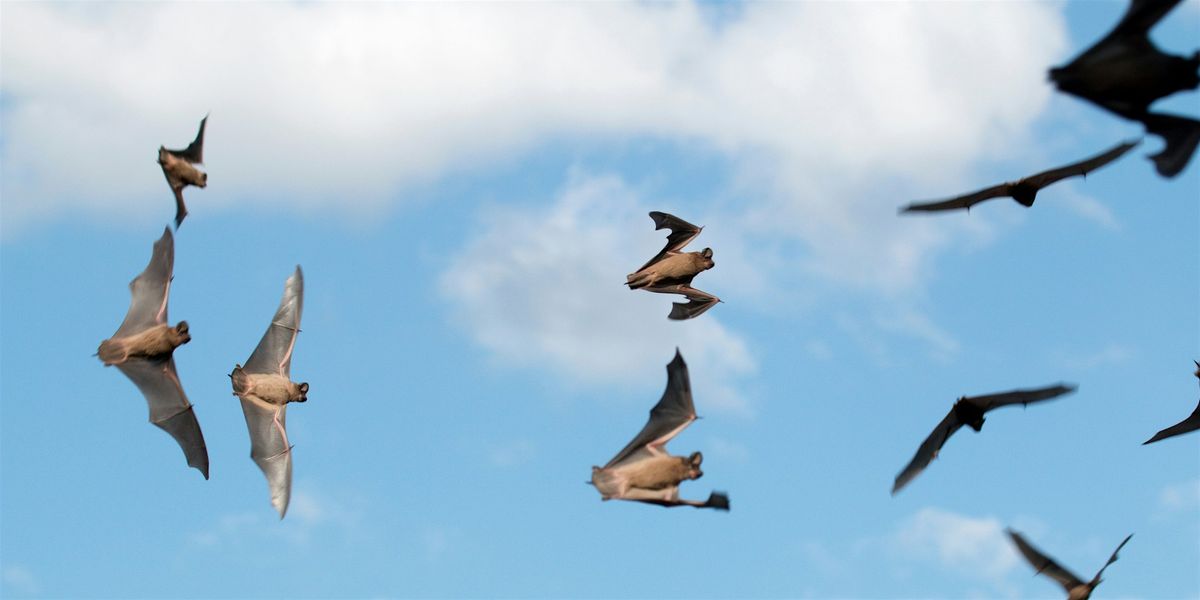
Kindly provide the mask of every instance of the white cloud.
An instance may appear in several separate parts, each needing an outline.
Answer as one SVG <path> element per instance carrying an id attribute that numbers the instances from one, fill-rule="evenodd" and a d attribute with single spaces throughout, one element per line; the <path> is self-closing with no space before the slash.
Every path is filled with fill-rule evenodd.
<path id="1" fill-rule="evenodd" d="M 1200 479 L 1165 486 L 1160 493 L 1159 502 L 1160 506 L 1171 512 L 1182 511 L 1193 511 L 1200 510 Z"/>
<path id="2" fill-rule="evenodd" d="M 34 595 L 40 593 L 41 588 L 36 578 L 30 569 L 22 565 L 12 564 L 5 565 L 0 573 L 0 577 L 5 587 L 11 591 L 21 595 Z"/>
<path id="3" fill-rule="evenodd" d="M 1070 185 L 1062 186 L 1062 190 L 1058 192 L 1054 202 L 1061 202 L 1066 209 L 1110 231 L 1119 231 L 1123 228 L 1111 209 L 1091 196 L 1082 193 Z"/>
<path id="4" fill-rule="evenodd" d="M 357 532 L 364 513 L 361 502 L 342 497 L 336 499 L 327 493 L 315 493 L 309 485 L 301 483 L 294 488 L 286 517 L 281 521 L 266 501 L 264 510 L 247 511 L 220 516 L 204 530 L 191 532 L 188 539 L 191 543 L 202 546 L 236 545 L 245 540 L 282 539 L 294 544 L 307 545 L 318 535 L 327 536 L 331 531 L 344 538 Z"/>
<path id="5" fill-rule="evenodd" d="M 518 439 L 502 443 L 492 444 L 488 450 L 488 457 L 493 465 L 504 468 L 512 467 L 524 464 L 534 459 L 537 454 L 537 447 L 533 442 L 527 439 Z"/>
<path id="6" fill-rule="evenodd" d="M 946 568 L 971 578 L 988 579 L 998 582 L 1022 561 L 1004 531 L 1004 526 L 994 517 L 976 518 L 936 508 L 929 507 L 921 510 L 901 524 L 890 540 L 893 549 L 898 556 L 921 560 L 934 560 Z"/>

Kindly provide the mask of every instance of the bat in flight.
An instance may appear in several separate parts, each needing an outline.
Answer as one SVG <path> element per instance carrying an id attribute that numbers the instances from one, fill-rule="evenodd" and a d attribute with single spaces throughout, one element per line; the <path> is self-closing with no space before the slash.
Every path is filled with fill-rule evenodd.
<path id="1" fill-rule="evenodd" d="M 301 318 L 303 299 L 303 275 L 298 265 L 295 271 L 287 280 L 281 302 L 266 332 L 244 366 L 237 365 L 231 375 L 234 395 L 239 397 L 248 429 L 251 445 L 251 457 L 265 475 L 271 496 L 271 502 L 282 520 L 288 508 L 292 476 L 291 446 L 286 431 L 286 407 L 289 402 L 306 402 L 309 388 L 307 383 L 295 383 L 290 378 L 290 366 Z"/>
<path id="2" fill-rule="evenodd" d="M 1150 113 L 1149 108 L 1155 101 L 1180 91 L 1196 89 L 1200 82 L 1200 51 L 1187 58 L 1163 53 L 1149 39 L 1149 31 L 1178 4 L 1181 0 L 1132 0 L 1123 17 L 1109 33 L 1066 65 L 1050 69 L 1049 75 L 1060 91 L 1076 96 L 1126 119 L 1141 122 L 1149 132 L 1163 137 L 1166 144 L 1161 153 L 1151 156 L 1161 176 L 1170 177 L 1177 175 L 1186 165 L 1200 141 L 1200 121 L 1181 116 Z"/>
<path id="3" fill-rule="evenodd" d="M 683 481 L 697 479 L 704 475 L 700 468 L 703 458 L 699 451 L 686 457 L 668 455 L 665 445 L 697 418 L 693 402 L 687 366 L 677 348 L 675 358 L 667 365 L 668 381 L 664 394 L 651 411 L 649 421 L 633 439 L 603 467 L 593 467 L 591 482 L 601 494 L 603 500 L 617 499 L 643 502 L 667 507 L 690 506 L 697 508 L 712 508 L 728 511 L 730 504 L 727 494 L 713 491 L 705 502 L 679 498 L 679 486 Z"/>
<path id="4" fill-rule="evenodd" d="M 1122 143 L 1100 154 L 1078 162 L 1049 170 L 1012 182 L 1008 182 L 971 193 L 940 201 L 910 204 L 902 209 L 901 213 L 942 211 L 960 209 L 969 209 L 976 204 L 994 198 L 1010 197 L 1025 207 L 1031 207 L 1038 192 L 1043 188 L 1061 180 L 1075 176 L 1083 176 L 1117 159 L 1137 145 L 1140 141 Z"/>
<path id="5" fill-rule="evenodd" d="M 681 294 L 687 297 L 687 303 L 675 302 L 667 318 L 674 320 L 684 320 L 694 318 L 702 314 L 721 300 L 717 297 L 692 287 L 691 283 L 696 275 L 715 266 L 710 247 L 700 252 L 681 252 L 682 248 L 699 234 L 703 229 L 667 213 L 654 211 L 649 213 L 656 225 L 656 230 L 667 228 L 671 230 L 667 243 L 659 253 L 634 273 L 627 275 L 627 285 L 632 289 L 644 289 L 649 292 L 675 294 Z"/>
<path id="6" fill-rule="evenodd" d="M 203 162 L 203 146 L 207 115 L 200 122 L 199 131 L 194 141 L 182 150 L 173 150 L 160 146 L 158 160 L 164 174 L 175 196 L 176 206 L 175 226 L 177 230 L 188 213 L 183 196 L 183 190 L 187 185 L 203 188 L 207 186 L 207 174 L 198 169 L 193 165 Z"/>
<path id="7" fill-rule="evenodd" d="M 1105 564 L 1090 581 L 1085 582 L 1026 541 L 1019 533 L 1011 529 L 1007 529 L 1008 534 L 1019 551 L 1036 570 L 1037 574 L 1044 574 L 1059 583 L 1068 592 L 1068 600 L 1087 600 L 1095 589 L 1102 581 L 1102 574 L 1106 568 L 1118 559 L 1118 553 L 1131 538 L 1132 534 L 1126 537 L 1118 546 Z"/>
<path id="8" fill-rule="evenodd" d="M 1156 442 L 1171 437 L 1194 431 L 1200 429 L 1200 403 L 1197 407 L 1187 418 L 1182 421 L 1160 431 L 1150 439 L 1143 443 L 1144 445 Z M 1200 379 L 1200 362 L 1194 362 L 1197 368 L 1195 372 L 1196 377 Z"/>
<path id="9" fill-rule="evenodd" d="M 198 469 L 208 480 L 209 462 L 205 442 L 193 409 L 182 388 L 173 359 L 174 349 L 191 341 L 187 321 L 181 321 L 173 327 L 167 323 L 167 305 L 173 270 L 174 244 L 170 229 L 165 227 L 162 237 L 155 243 L 149 264 L 130 284 L 132 300 L 124 320 L 112 337 L 100 343 L 97 355 L 105 366 L 115 366 L 139 387 L 148 404 L 150 422 L 170 434 L 182 449 L 189 466 Z"/>
<path id="10" fill-rule="evenodd" d="M 891 493 L 894 495 L 924 470 L 937 455 L 950 436 L 965 424 L 978 432 L 982 429 L 985 413 L 996 408 L 1017 404 L 1026 405 L 1036 402 L 1045 401 L 1074 391 L 1077 387 L 1061 384 L 1037 389 L 1021 390 L 971 397 L 960 397 L 946 416 L 923 442 L 910 462 L 897 476 Z"/>

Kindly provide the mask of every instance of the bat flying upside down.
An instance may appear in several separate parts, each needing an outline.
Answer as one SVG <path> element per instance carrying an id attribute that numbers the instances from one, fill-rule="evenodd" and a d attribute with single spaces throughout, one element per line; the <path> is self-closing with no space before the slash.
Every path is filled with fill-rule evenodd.
<path id="1" fill-rule="evenodd" d="M 657 293 L 681 294 L 689 298 L 687 303 L 674 303 L 668 318 L 674 320 L 685 320 L 699 316 L 721 300 L 717 297 L 692 287 L 691 283 L 696 275 L 715 266 L 710 247 L 700 252 L 681 252 L 682 248 L 698 235 L 703 229 L 667 213 L 654 211 L 649 213 L 656 225 L 656 230 L 668 228 L 672 231 L 664 248 L 653 258 L 634 273 L 628 275 L 626 284 L 632 289 L 642 289 Z"/>
<path id="2" fill-rule="evenodd" d="M 169 184 L 175 196 L 176 206 L 175 223 L 177 230 L 188 213 L 183 196 L 183 190 L 187 185 L 203 188 L 207 186 L 207 174 L 199 170 L 193 164 L 203 164 L 203 150 L 204 138 L 207 116 L 202 119 L 196 139 L 186 148 L 182 150 L 170 150 L 160 145 L 158 161 Z"/>
<path id="3" fill-rule="evenodd" d="M 1117 560 L 1119 551 L 1132 538 L 1132 534 L 1126 537 L 1118 546 L 1105 564 L 1090 581 L 1085 582 L 1026 541 L 1020 534 L 1011 529 L 1007 529 L 1008 534 L 1020 552 L 1039 574 L 1044 574 L 1059 583 L 1068 592 L 1068 600 L 1087 600 L 1095 589 L 1102 581 L 1102 574 L 1107 567 Z"/>
<path id="4" fill-rule="evenodd" d="M 1143 443 L 1143 445 L 1153 443 L 1171 437 L 1194 431 L 1200 429 L 1200 404 L 1198 404 L 1195 410 L 1186 418 L 1182 421 L 1174 425 L 1160 431 L 1150 439 Z M 1197 368 L 1195 372 L 1195 377 L 1200 378 L 1200 362 L 1194 362 Z"/>

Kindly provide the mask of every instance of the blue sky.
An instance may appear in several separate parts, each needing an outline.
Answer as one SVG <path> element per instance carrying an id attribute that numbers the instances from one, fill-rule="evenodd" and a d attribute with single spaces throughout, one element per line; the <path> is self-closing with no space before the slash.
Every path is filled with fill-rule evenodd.
<path id="1" fill-rule="evenodd" d="M 1009 526 L 1086 578 L 1133 532 L 1097 597 L 1200 597 L 1200 436 L 1190 435 L 1142 448 L 1141 441 L 1190 413 L 1199 395 L 1191 361 L 1200 355 L 1200 166 L 1164 181 L 1144 157 L 1159 146 L 1153 138 L 1107 169 L 1045 189 L 1030 210 L 1000 199 L 963 214 L 899 218 L 898 206 L 975 189 L 1083 158 L 1141 134 L 1139 128 L 1052 89 L 1044 72 L 1086 48 L 1118 20 L 1126 3 L 1012 3 L 671 5 L 3 4 L 0 25 L 0 591 L 6 597 L 1058 597 L 1059 588 L 1020 560 L 1002 533 Z M 206 112 L 208 189 L 186 191 L 190 214 L 178 234 L 169 317 L 188 320 L 194 340 L 174 355 L 208 443 L 212 480 L 188 469 L 172 439 L 146 423 L 146 405 L 132 383 L 91 356 L 128 309 L 128 288 L 175 209 L 154 157 L 158 145 L 185 146 Z M 288 409 L 296 477 L 288 517 L 277 521 L 226 374 L 255 348 L 296 263 L 305 269 L 306 305 L 291 374 L 311 385 L 308 402 Z M 636 433 L 665 385 L 665 366 L 677 346 L 690 365 L 699 420 L 669 446 L 676 453 L 703 451 L 705 478 L 682 487 L 687 498 L 728 491 L 729 514 L 602 501 L 584 481 Z M 626 291 L 622 278 L 662 247 L 647 211 L 664 210 L 701 225 L 717 265 L 696 283 L 726 301 L 694 321 L 667 322 L 670 298 Z M 890 483 L 958 396 L 1064 382 L 1080 391 L 1046 405 L 993 412 L 981 434 L 962 430 L 923 474 L 894 498 Z M 1165 51 L 1189 55 L 1200 37 L 1200 2 L 1187 0 L 1153 31 Z M 1196 116 L 1200 106 L 1195 92 L 1161 101 L 1162 108 Z"/>

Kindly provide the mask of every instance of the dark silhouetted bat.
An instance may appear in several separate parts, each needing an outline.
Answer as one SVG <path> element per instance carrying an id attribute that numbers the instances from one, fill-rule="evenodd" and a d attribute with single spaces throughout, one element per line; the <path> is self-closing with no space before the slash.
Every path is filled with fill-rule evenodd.
<path id="1" fill-rule="evenodd" d="M 1025 207 L 1031 207 L 1039 190 L 1060 180 L 1075 176 L 1083 176 L 1115 160 L 1137 145 L 1140 141 L 1122 143 L 1103 153 L 1076 163 L 1042 172 L 1013 182 L 1009 182 L 991 187 L 968 194 L 941 201 L 911 204 L 901 210 L 902 213 L 939 211 L 959 209 L 969 209 L 974 205 L 992 198 L 1010 197 Z"/>
<path id="2" fill-rule="evenodd" d="M 694 452 L 689 457 L 673 456 L 667 453 L 665 445 L 697 418 L 694 407 L 687 367 L 678 350 L 674 358 L 667 366 L 668 380 L 664 394 L 651 411 L 649 421 L 633 440 L 603 467 L 593 467 L 591 482 L 602 495 L 603 500 L 617 499 L 643 502 L 667 507 L 684 506 L 729 510 L 729 499 L 724 493 L 712 492 L 706 502 L 679 499 L 679 488 L 681 482 L 700 478 L 703 474 L 700 468 L 703 458 L 701 452 Z"/>
<path id="3" fill-rule="evenodd" d="M 296 383 L 290 380 L 290 364 L 300 324 L 303 300 L 303 275 L 298 265 L 294 274 L 287 279 L 280 304 L 269 327 L 245 365 L 237 365 L 231 375 L 234 395 L 240 398 L 251 441 L 251 457 L 263 472 L 268 482 L 272 504 L 283 519 L 289 503 L 292 474 L 291 446 L 286 433 L 286 407 L 289 402 L 305 402 L 309 387 L 307 383 Z"/>
<path id="4" fill-rule="evenodd" d="M 642 289 L 657 293 L 681 294 L 689 298 L 687 303 L 674 303 L 668 318 L 674 320 L 685 320 L 699 316 L 721 300 L 717 297 L 692 287 L 691 282 L 696 275 L 716 265 L 712 260 L 712 249 L 706 248 L 700 252 L 681 252 L 680 250 L 699 234 L 702 229 L 670 214 L 654 211 L 648 214 L 654 221 L 657 229 L 668 228 L 672 231 L 663 250 L 634 273 L 627 276 L 627 285 L 632 289 Z"/>
<path id="5" fill-rule="evenodd" d="M 1182 421 L 1174 425 L 1160 431 L 1150 439 L 1143 443 L 1144 445 L 1156 442 L 1171 437 L 1194 431 L 1200 429 L 1200 404 L 1198 404 L 1195 410 L 1186 418 Z M 1197 368 L 1195 372 L 1195 377 L 1200 378 L 1200 362 L 1194 362 Z"/>
<path id="6" fill-rule="evenodd" d="M 194 164 L 203 163 L 203 145 L 207 116 L 202 119 L 198 133 L 194 141 L 186 148 L 182 150 L 171 150 L 160 146 L 158 161 L 169 184 L 174 194 L 176 203 L 176 211 L 175 223 L 177 230 L 188 213 L 183 196 L 183 189 L 189 185 L 201 188 L 207 187 L 207 174 L 197 169 Z"/>
<path id="7" fill-rule="evenodd" d="M 1180 0 L 1132 0 L 1122 20 L 1102 39 L 1064 66 L 1051 69 L 1049 75 L 1061 91 L 1083 99 L 1126 119 L 1142 122 L 1148 131 L 1164 138 L 1166 146 L 1159 154 L 1151 156 L 1159 173 L 1165 177 L 1173 177 L 1183 170 L 1200 140 L 1200 121 L 1183 117 L 1150 113 L 1149 108 L 1155 101 L 1179 91 L 1195 89 L 1200 83 L 1200 51 L 1188 58 L 1165 54 L 1153 44 L 1148 35 L 1150 29 L 1178 4 Z"/>
<path id="8" fill-rule="evenodd" d="M 1004 406 L 1018 404 L 1024 405 L 1051 399 L 1074 391 L 1077 387 L 1061 384 L 1044 388 L 1028 390 L 1019 390 L 973 397 L 960 397 L 946 416 L 923 442 L 910 462 L 896 477 L 892 491 L 893 496 L 925 469 L 937 455 L 950 436 L 965 424 L 969 426 L 977 432 L 981 430 L 985 420 L 983 415 L 988 411 Z"/>
<path id="9" fill-rule="evenodd" d="M 1087 600 L 1096 587 L 1102 582 L 1102 574 L 1107 567 L 1117 560 L 1119 551 L 1132 538 L 1132 534 L 1126 537 L 1118 546 L 1104 565 L 1089 582 L 1085 582 L 1050 558 L 1029 543 L 1018 533 L 1011 529 L 1006 529 L 1008 534 L 1020 552 L 1039 574 L 1044 574 L 1058 582 L 1068 592 L 1068 600 Z"/>
<path id="10" fill-rule="evenodd" d="M 170 284 L 172 279 L 174 251 L 173 237 L 168 227 L 164 229 L 164 234 L 154 245 L 151 259 L 145 270 L 130 283 L 132 301 L 124 320 L 114 335 L 100 344 L 97 355 L 108 366 L 115 366 L 134 382 L 145 397 L 149 407 L 150 422 L 172 435 L 182 450 L 189 466 L 198 469 L 207 480 L 209 464 L 204 438 L 193 410 L 181 386 L 173 359 L 174 350 L 191 339 L 186 321 L 180 321 L 174 328 L 167 324 L 167 308 Z"/>

